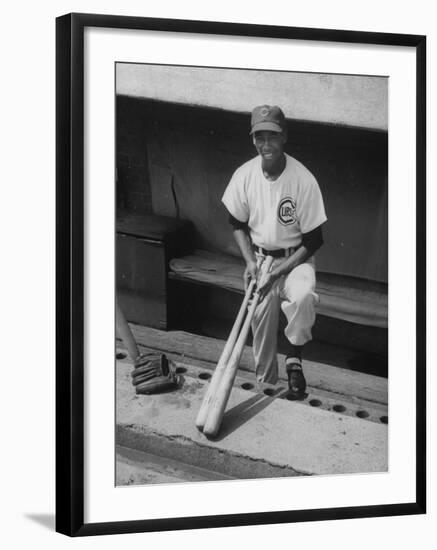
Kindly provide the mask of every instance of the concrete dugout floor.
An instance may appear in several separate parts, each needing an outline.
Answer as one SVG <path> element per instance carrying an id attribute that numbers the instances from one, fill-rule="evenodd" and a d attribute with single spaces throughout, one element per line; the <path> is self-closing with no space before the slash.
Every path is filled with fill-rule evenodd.
<path id="1" fill-rule="evenodd" d="M 122 447 L 145 453 L 157 463 L 167 460 L 184 465 L 189 473 L 187 480 L 196 481 L 193 469 L 202 473 L 198 479 L 208 479 L 247 478 L 305 475 L 321 475 L 375 472 L 386 472 L 388 465 L 388 425 L 311 406 L 306 402 L 295 402 L 279 398 L 285 394 L 280 387 L 274 397 L 240 388 L 246 374 L 240 372 L 228 404 L 220 433 L 216 439 L 209 440 L 195 428 L 195 420 L 208 381 L 200 377 L 205 369 L 186 363 L 176 362 L 182 372 L 180 388 L 172 392 L 156 395 L 136 395 L 130 377 L 132 367 L 128 358 L 117 361 L 116 410 L 116 443 Z M 171 478 L 155 476 L 134 476 L 132 483 L 171 482 Z M 121 475 L 126 466 L 126 460 L 123 466 L 120 461 L 117 476 L 118 484 L 126 484 L 126 476 Z M 136 464 L 141 469 L 141 457 Z"/>

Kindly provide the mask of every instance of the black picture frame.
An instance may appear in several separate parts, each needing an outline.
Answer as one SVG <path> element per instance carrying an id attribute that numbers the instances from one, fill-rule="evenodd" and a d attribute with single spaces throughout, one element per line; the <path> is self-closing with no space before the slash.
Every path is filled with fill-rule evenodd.
<path id="1" fill-rule="evenodd" d="M 250 525 L 417 514 L 426 512 L 426 381 L 425 374 L 426 352 L 426 199 L 425 186 L 426 168 L 426 36 L 243 24 L 88 14 L 68 14 L 56 19 L 56 124 L 57 142 L 56 155 L 57 207 L 56 268 L 57 283 L 56 294 L 56 464 L 56 530 L 70 536 L 77 536 Z M 84 31 L 85 27 L 166 31 L 236 36 L 382 45 L 414 48 L 416 55 L 416 199 L 416 278 L 416 343 L 416 501 L 395 504 L 289 511 L 278 511 L 211 516 L 184 517 L 101 523 L 84 523 L 84 263 Z"/>

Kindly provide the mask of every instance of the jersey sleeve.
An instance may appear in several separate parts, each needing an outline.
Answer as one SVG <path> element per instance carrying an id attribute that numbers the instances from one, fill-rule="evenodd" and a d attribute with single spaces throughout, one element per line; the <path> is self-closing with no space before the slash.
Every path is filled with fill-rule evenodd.
<path id="1" fill-rule="evenodd" d="M 308 233 L 328 220 L 327 219 L 322 195 L 317 181 L 311 173 L 306 174 L 301 197 L 296 206 L 297 215 L 299 220 L 301 232 L 304 233 Z"/>
<path id="2" fill-rule="evenodd" d="M 222 201 L 230 214 L 239 221 L 244 223 L 248 221 L 249 217 L 249 210 L 247 198 L 245 190 L 244 179 L 241 174 L 241 172 L 237 170 L 233 175 L 228 185 L 222 198 Z"/>

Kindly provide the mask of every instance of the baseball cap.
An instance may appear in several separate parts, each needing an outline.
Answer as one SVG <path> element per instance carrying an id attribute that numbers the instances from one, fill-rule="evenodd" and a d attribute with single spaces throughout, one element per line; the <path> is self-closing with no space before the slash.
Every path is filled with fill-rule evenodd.
<path id="1" fill-rule="evenodd" d="M 279 132 L 283 132 L 286 126 L 284 113 L 278 106 L 263 105 L 253 108 L 251 119 L 251 135 L 255 132 L 265 130 Z"/>

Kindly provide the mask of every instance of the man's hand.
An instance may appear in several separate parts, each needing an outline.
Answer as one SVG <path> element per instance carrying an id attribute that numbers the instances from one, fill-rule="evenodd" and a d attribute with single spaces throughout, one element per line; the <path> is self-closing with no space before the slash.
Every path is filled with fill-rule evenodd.
<path id="1" fill-rule="evenodd" d="M 271 273 L 266 273 L 263 279 L 263 283 L 259 285 L 258 290 L 260 296 L 259 303 L 261 303 L 264 298 L 268 293 L 277 279 L 277 277 L 270 272 Z"/>
<path id="2" fill-rule="evenodd" d="M 244 273 L 243 277 L 244 279 L 244 288 L 246 292 L 252 278 L 256 280 L 258 271 L 258 269 L 256 261 L 251 261 L 247 263 Z"/>

